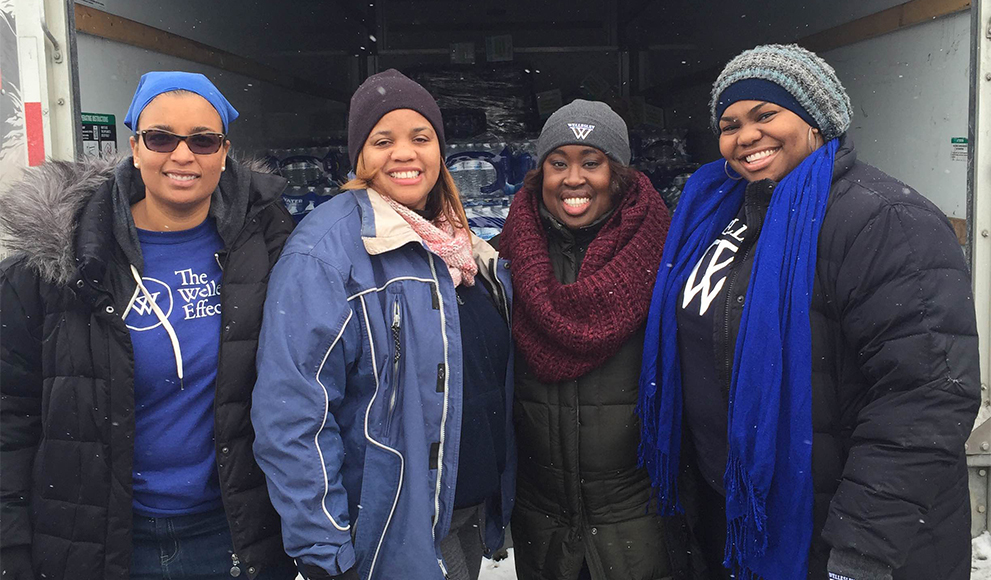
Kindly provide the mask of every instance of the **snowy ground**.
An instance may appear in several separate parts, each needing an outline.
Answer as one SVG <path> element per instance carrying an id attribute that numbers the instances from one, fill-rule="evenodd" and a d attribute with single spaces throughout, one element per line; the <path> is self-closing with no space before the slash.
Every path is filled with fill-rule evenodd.
<path id="1" fill-rule="evenodd" d="M 991 535 L 986 530 L 982 535 L 974 539 L 972 543 L 972 567 L 971 580 L 991 580 Z"/>
<path id="2" fill-rule="evenodd" d="M 985 532 L 980 536 L 972 541 L 972 567 L 971 580 L 991 580 L 991 533 Z M 484 559 L 479 580 L 516 580 L 513 550 L 510 549 L 508 558 L 500 562 L 494 562 Z"/>
<path id="3" fill-rule="evenodd" d="M 511 547 L 508 551 L 509 556 L 507 558 L 497 562 L 483 558 L 479 580 L 517 580 L 515 569 L 514 551 Z"/>
<path id="4" fill-rule="evenodd" d="M 971 580 L 991 580 L 991 534 L 985 532 L 980 536 L 974 539 L 972 544 L 973 550 Z M 516 580 L 515 565 L 513 549 L 509 548 L 509 557 L 499 562 L 483 559 L 479 580 Z M 296 580 L 302 580 L 301 576 Z"/>
<path id="5" fill-rule="evenodd" d="M 511 547 L 508 551 L 509 556 L 507 558 L 497 562 L 483 558 L 479 580 L 516 580 L 515 563 L 513 550 Z M 303 580 L 302 576 L 298 576 L 296 580 Z M 989 552 L 991 552 L 991 546 L 989 546 Z"/>
<path id="6" fill-rule="evenodd" d="M 972 567 L 971 580 L 991 580 L 991 533 L 985 532 L 980 536 L 974 539 L 972 543 Z M 481 574 L 478 580 L 516 580 L 513 550 L 509 549 L 509 558 L 498 563 L 483 559 Z"/>

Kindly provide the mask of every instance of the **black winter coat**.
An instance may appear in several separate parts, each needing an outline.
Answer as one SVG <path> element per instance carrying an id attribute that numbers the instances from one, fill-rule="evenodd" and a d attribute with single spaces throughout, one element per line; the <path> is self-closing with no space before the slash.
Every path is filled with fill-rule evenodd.
<path id="1" fill-rule="evenodd" d="M 576 380 L 549 384 L 540 382 L 529 370 L 524 357 L 517 355 L 514 414 L 519 452 L 516 505 L 511 522 L 517 572 L 519 579 L 576 580 L 584 561 L 594 579 L 659 580 L 671 574 L 664 523 L 651 505 L 653 496 L 648 474 L 638 467 L 637 451 L 640 440 L 640 425 L 635 412 L 643 344 L 643 329 L 633 334 L 614 356 Z M 575 281 L 586 250 L 600 228 L 572 233 L 543 211 L 548 230 L 549 254 L 556 277 L 565 284 Z"/>
<path id="2" fill-rule="evenodd" d="M 117 241 L 127 238 L 128 205 L 143 196 L 144 188 L 129 158 L 116 168 L 99 162 L 72 163 L 50 162 L 33 171 L 2 199 L 2 220 L 18 252 L 0 264 L 0 305 L 3 327 L 0 337 L 0 479 L 0 547 L 30 546 L 35 577 L 51 580 L 128 580 L 131 557 L 133 435 L 135 430 L 132 344 L 121 315 L 134 288 L 128 262 L 140 267 L 140 246 Z M 226 249 L 217 255 L 223 269 L 222 326 L 215 399 L 216 455 L 223 501 L 231 529 L 235 551 L 248 578 L 255 578 L 261 569 L 287 558 L 283 550 L 280 519 L 269 501 L 265 479 L 252 454 L 253 433 L 249 415 L 255 372 L 255 352 L 269 272 L 292 228 L 292 219 L 278 200 L 286 182 L 280 177 L 256 173 L 230 160 L 210 207 Z"/>
<path id="3" fill-rule="evenodd" d="M 856 551 L 893 568 L 894 580 L 968 580 L 970 573 L 970 505 L 964 444 L 970 434 L 980 402 L 978 342 L 969 270 L 956 237 L 944 214 L 920 194 L 877 169 L 858 161 L 852 141 L 844 136 L 835 161 L 833 182 L 818 245 L 814 292 L 811 304 L 814 527 L 808 579 L 825 580 L 830 549 Z M 744 210 L 749 231 L 726 278 L 727 287 L 714 306 L 716 360 L 729 362 L 722 370 L 723 393 L 728 397 L 730 369 L 753 259 L 753 251 L 774 184 L 766 180 L 748 185 Z M 703 521 L 697 502 L 685 506 L 695 526 L 725 526 L 725 520 Z"/>

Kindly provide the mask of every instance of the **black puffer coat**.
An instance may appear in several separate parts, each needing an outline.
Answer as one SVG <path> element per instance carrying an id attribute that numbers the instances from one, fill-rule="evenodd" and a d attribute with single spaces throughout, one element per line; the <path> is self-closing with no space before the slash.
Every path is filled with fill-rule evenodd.
<path id="1" fill-rule="evenodd" d="M 134 423 L 133 358 L 129 332 L 120 316 L 134 288 L 125 254 L 134 255 L 118 218 L 130 209 L 125 200 L 136 201 L 145 192 L 130 158 L 115 169 L 108 164 L 47 162 L 4 195 L 0 212 L 17 253 L 0 264 L 0 305 L 3 327 L 0 339 L 0 505 L 2 512 L 0 543 L 4 550 L 29 545 L 36 577 L 51 580 L 128 580 L 131 557 L 132 469 Z M 263 474 L 255 462 L 251 449 L 254 434 L 248 417 L 255 374 L 255 352 L 269 272 L 292 228 L 292 219 L 278 201 L 286 182 L 282 178 L 254 172 L 230 160 L 210 207 L 226 249 L 217 255 L 223 268 L 222 327 L 215 399 L 215 439 L 222 495 L 237 554 L 248 579 L 284 558 L 279 517 L 270 503 Z"/>
<path id="2" fill-rule="evenodd" d="M 969 435 L 980 403 L 978 343 L 970 277 L 960 245 L 945 216 L 926 198 L 872 166 L 858 161 L 852 141 L 843 136 L 835 162 L 833 184 L 818 243 L 814 293 L 811 304 L 814 527 L 808 579 L 825 580 L 830 549 L 854 551 L 894 568 L 894 580 L 968 580 L 970 573 L 970 508 L 964 444 Z M 772 182 L 756 182 L 748 186 L 745 205 L 748 233 L 727 277 L 727 288 L 714 304 L 716 361 L 731 360 L 754 256 L 748 249 L 756 241 L 770 197 Z M 696 525 L 725 526 L 725 520 L 700 521 L 699 506 L 685 497 L 686 509 Z M 724 367 L 721 388 L 728 394 L 728 370 Z"/>
<path id="3" fill-rule="evenodd" d="M 520 580 L 575 580 L 585 561 L 593 579 L 659 580 L 671 574 L 663 521 L 650 506 L 653 497 L 648 474 L 637 467 L 640 426 L 635 412 L 643 344 L 643 329 L 633 334 L 613 357 L 576 380 L 550 384 L 540 382 L 529 370 L 523 355 L 516 356 L 515 417 L 519 452 L 516 505 L 511 523 L 517 570 Z M 542 211 L 548 232 L 549 254 L 556 277 L 564 284 L 575 282 L 584 254 L 599 228 L 572 232 Z"/>

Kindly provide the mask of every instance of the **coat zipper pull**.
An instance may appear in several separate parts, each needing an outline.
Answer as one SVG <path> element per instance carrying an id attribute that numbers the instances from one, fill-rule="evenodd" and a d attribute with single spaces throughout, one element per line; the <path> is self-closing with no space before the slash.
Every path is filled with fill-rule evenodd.
<path id="1" fill-rule="evenodd" d="M 239 559 L 236 553 L 231 553 L 232 562 L 232 566 L 230 569 L 230 575 L 233 577 L 237 577 L 241 575 L 240 563 Z"/>

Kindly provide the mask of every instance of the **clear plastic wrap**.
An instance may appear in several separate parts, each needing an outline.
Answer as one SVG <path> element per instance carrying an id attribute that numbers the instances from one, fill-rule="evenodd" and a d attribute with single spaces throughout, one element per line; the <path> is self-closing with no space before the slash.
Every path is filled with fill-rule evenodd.
<path id="1" fill-rule="evenodd" d="M 477 138 L 484 140 L 512 137 L 518 138 L 538 128 L 534 126 L 537 121 L 535 105 L 529 76 L 520 65 L 508 64 L 504 66 L 491 65 L 484 67 L 452 67 L 434 70 L 423 70 L 412 73 L 411 77 L 426 88 L 436 99 L 441 109 L 481 109 L 485 114 L 487 130 Z"/>
<path id="2" fill-rule="evenodd" d="M 687 140 L 684 132 L 672 130 L 637 129 L 631 132 L 631 147 L 633 154 L 632 166 L 647 175 L 668 206 L 673 210 L 679 200 L 685 182 L 698 165 L 692 162 L 687 152 Z"/>
<path id="3" fill-rule="evenodd" d="M 452 143 L 448 145 L 447 166 L 458 187 L 470 226 L 474 233 L 484 239 L 489 239 L 499 233 L 504 225 L 513 195 L 522 185 L 525 174 L 535 166 L 536 146 L 534 141 L 524 141 L 512 143 L 495 141 L 476 143 Z"/>
<path id="4" fill-rule="evenodd" d="M 346 146 L 340 145 L 330 146 L 297 148 L 287 149 L 274 149 L 269 151 L 269 158 L 273 159 L 279 174 L 286 178 L 292 186 L 307 187 L 325 187 L 335 188 L 347 181 L 350 168 Z"/>
<path id="5" fill-rule="evenodd" d="M 282 201 L 293 218 L 297 224 L 311 211 L 341 191 L 337 188 L 325 187 L 311 187 L 289 186 L 283 194 Z"/>

